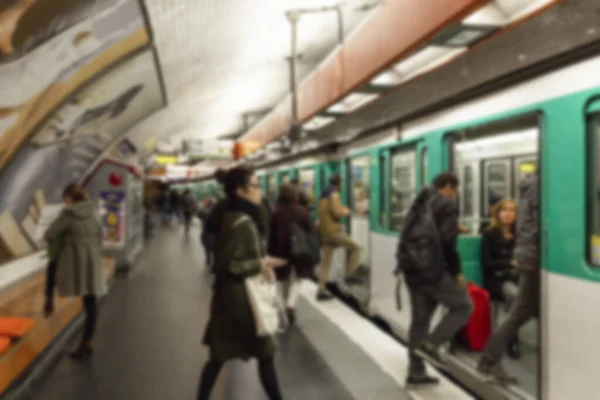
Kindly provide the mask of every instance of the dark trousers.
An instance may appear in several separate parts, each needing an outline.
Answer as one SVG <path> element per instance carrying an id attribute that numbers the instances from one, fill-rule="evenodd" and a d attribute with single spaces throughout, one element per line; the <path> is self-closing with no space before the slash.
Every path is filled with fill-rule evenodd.
<path id="1" fill-rule="evenodd" d="M 282 396 L 280 390 L 274 364 L 273 358 L 258 359 L 259 374 L 262 385 L 269 399 L 270 400 L 282 400 Z M 223 364 L 215 360 L 209 360 L 205 366 L 202 375 L 197 400 L 209 400 L 214 385 L 223 366 Z"/>
<path id="2" fill-rule="evenodd" d="M 448 274 L 436 284 L 409 288 L 410 294 L 412 318 L 409 333 L 409 372 L 414 373 L 425 373 L 425 365 L 423 359 L 414 353 L 421 341 L 427 340 L 436 346 L 440 345 L 452 339 L 455 335 L 468 321 L 473 309 L 471 300 L 465 288 Z M 447 308 L 447 312 L 438 325 L 429 334 L 431 320 L 438 305 L 442 305 Z"/>
<path id="3" fill-rule="evenodd" d="M 82 342 L 88 342 L 92 340 L 95 332 L 98 312 L 97 299 L 95 295 L 87 295 L 82 297 L 83 306 L 85 314 L 84 328 Z"/>
<path id="4" fill-rule="evenodd" d="M 514 339 L 520 328 L 531 319 L 539 315 L 540 280 L 538 271 L 526 271 L 520 276 L 519 285 L 519 289 L 516 298 L 513 302 L 507 318 L 492 335 L 489 340 L 484 351 L 482 359 L 487 363 L 494 365 L 500 362 L 504 350 L 510 341 Z"/>

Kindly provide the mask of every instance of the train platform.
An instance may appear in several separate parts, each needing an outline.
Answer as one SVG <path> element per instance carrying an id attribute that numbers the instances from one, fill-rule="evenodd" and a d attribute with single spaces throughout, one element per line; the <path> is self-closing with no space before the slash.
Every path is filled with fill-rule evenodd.
<path id="1" fill-rule="evenodd" d="M 204 258 L 194 230 L 187 239 L 180 228 L 160 229 L 147 245 L 136 264 L 127 277 L 118 277 L 102 305 L 96 339 L 96 352 L 92 360 L 81 363 L 62 356 L 45 376 L 29 388 L 27 398 L 37 400 L 195 399 L 201 369 L 208 356 L 207 348 L 202 345 L 202 337 L 208 316 L 211 278 L 204 265 Z M 402 387 L 407 363 L 405 347 L 338 300 L 322 303 L 314 301 L 316 288 L 313 282 L 305 282 L 298 308 L 297 326 L 278 336 L 277 369 L 284 398 L 290 400 L 391 399 L 471 399 L 470 395 L 441 375 L 442 384 L 434 389 L 409 392 Z M 213 394 L 213 399 L 266 400 L 258 379 L 255 362 L 230 362 L 223 371 Z M 75 345 L 74 341 L 61 351 Z"/>

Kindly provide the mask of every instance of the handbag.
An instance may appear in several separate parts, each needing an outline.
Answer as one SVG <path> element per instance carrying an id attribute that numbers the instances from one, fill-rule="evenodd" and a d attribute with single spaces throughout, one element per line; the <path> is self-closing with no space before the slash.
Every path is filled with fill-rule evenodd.
<path id="1" fill-rule="evenodd" d="M 250 305 L 253 314 L 257 336 L 262 337 L 274 335 L 278 331 L 280 320 L 280 301 L 275 280 L 264 277 L 261 273 L 256 275 L 245 278 L 244 282 Z M 259 241 L 258 233 L 253 229 L 254 241 L 258 255 L 262 253 Z M 248 216 L 243 216 L 234 223 L 234 227 L 240 223 L 250 219 Z"/>
<path id="2" fill-rule="evenodd" d="M 245 278 L 245 285 L 253 314 L 255 323 L 257 336 L 261 337 L 274 335 L 278 330 L 280 322 L 280 316 L 279 299 L 275 282 L 266 278 L 261 274 Z"/>
<path id="3" fill-rule="evenodd" d="M 292 220 L 290 228 L 290 262 L 294 265 L 309 266 L 313 267 L 319 264 L 321 260 L 320 244 L 318 238 L 313 234 L 305 230 L 296 222 Z"/>

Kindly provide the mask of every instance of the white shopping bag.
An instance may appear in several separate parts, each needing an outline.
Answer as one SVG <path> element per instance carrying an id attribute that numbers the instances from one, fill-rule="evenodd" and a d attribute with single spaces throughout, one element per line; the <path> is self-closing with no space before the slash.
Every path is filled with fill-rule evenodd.
<path id="1" fill-rule="evenodd" d="M 277 286 L 274 277 L 270 278 L 266 277 L 262 274 L 258 274 L 245 279 L 245 285 L 253 315 L 257 332 L 257 336 L 261 337 L 274 335 L 277 331 L 279 327 L 279 311 L 280 300 L 278 294 Z M 258 232 L 253 228 L 253 233 L 256 250 L 256 254 L 261 254 L 261 246 L 259 240 Z M 234 223 L 233 227 L 245 221 L 251 219 L 247 216 L 243 216 Z"/>
<path id="2" fill-rule="evenodd" d="M 264 277 L 263 275 L 256 275 L 245 279 L 245 284 L 253 314 L 257 331 L 257 336 L 261 337 L 274 335 L 278 331 L 280 320 L 280 300 L 278 296 L 277 287 L 275 281 Z"/>

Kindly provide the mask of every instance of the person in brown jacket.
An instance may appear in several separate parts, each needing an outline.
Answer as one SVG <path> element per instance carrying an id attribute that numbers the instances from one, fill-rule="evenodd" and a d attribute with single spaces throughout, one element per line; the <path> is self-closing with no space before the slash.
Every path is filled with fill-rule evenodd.
<path id="1" fill-rule="evenodd" d="M 291 259 L 291 235 L 292 223 L 294 222 L 306 232 L 316 235 L 316 229 L 312 222 L 307 208 L 299 203 L 300 194 L 295 184 L 285 184 L 281 186 L 276 208 L 271 218 L 267 251 L 269 255 L 287 260 Z M 287 265 L 275 269 L 276 278 L 282 285 L 286 311 L 291 324 L 295 323 L 295 309 L 300 289 L 301 279 L 312 278 L 315 265 Z"/>
<path id="2" fill-rule="evenodd" d="M 330 274 L 332 258 L 334 250 L 338 247 L 344 247 L 347 252 L 347 275 L 346 279 L 347 283 L 354 283 L 356 280 L 356 274 L 359 260 L 360 248 L 358 244 L 353 241 L 343 229 L 341 219 L 349 215 L 351 210 L 342 205 L 340 197 L 340 190 L 342 182 L 340 175 L 335 174 L 330 177 L 329 185 L 322 193 L 318 206 L 319 227 L 323 252 L 323 259 L 321 265 L 319 280 L 319 287 L 317 297 L 318 300 L 327 300 L 333 298 L 326 288 L 326 284 Z"/>

